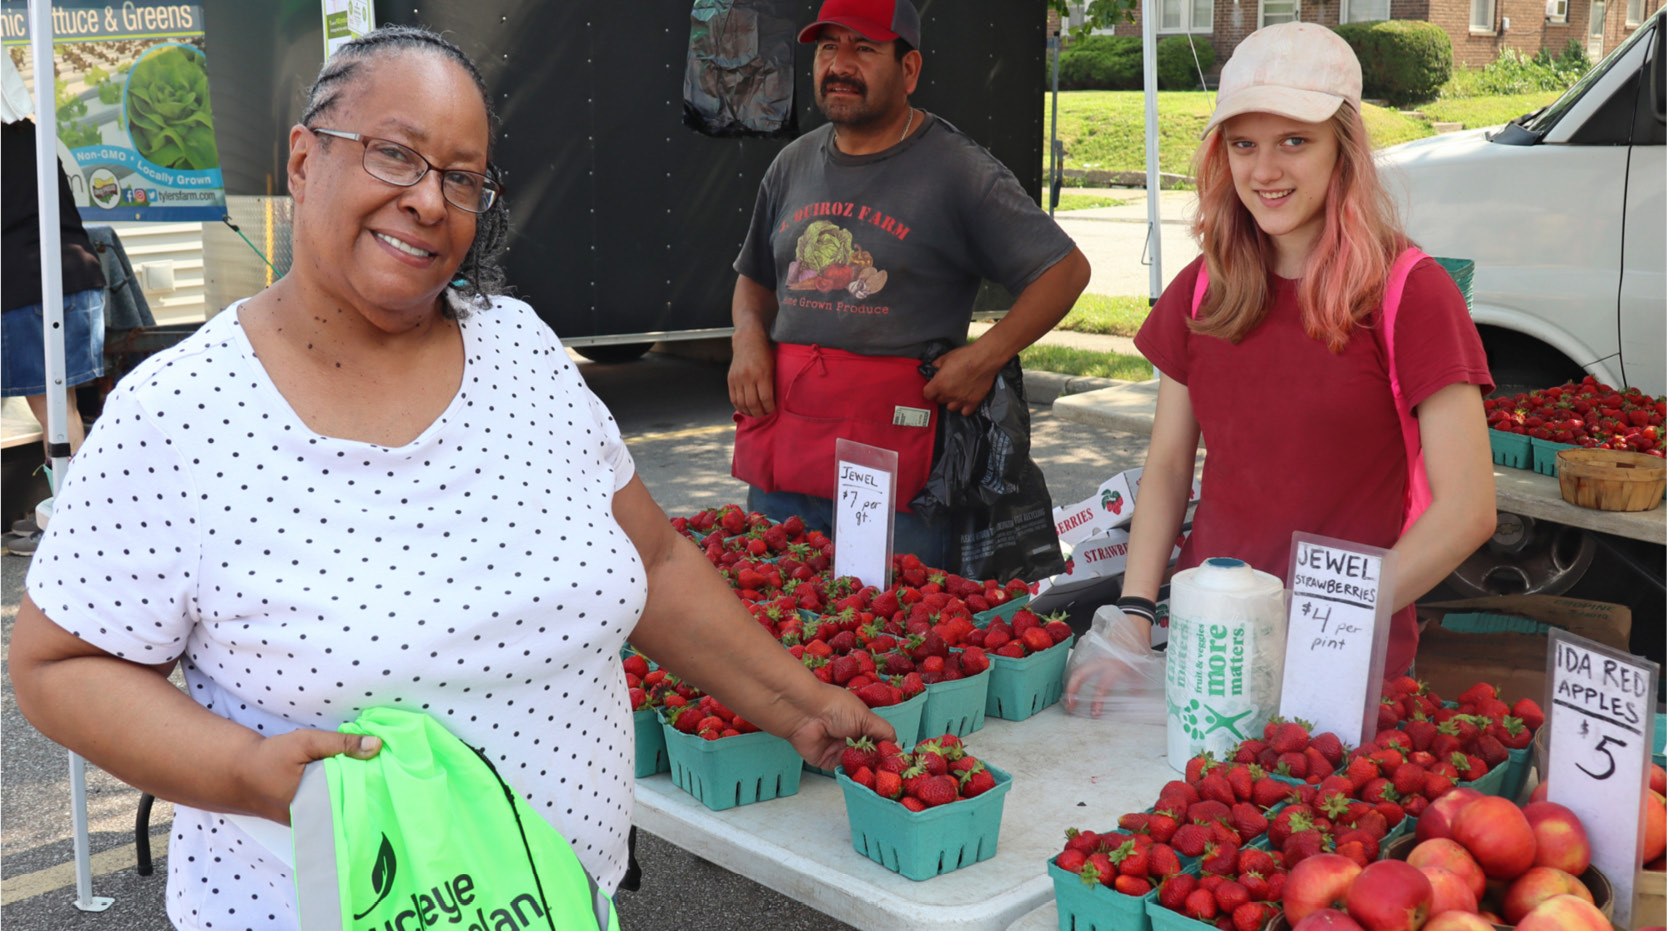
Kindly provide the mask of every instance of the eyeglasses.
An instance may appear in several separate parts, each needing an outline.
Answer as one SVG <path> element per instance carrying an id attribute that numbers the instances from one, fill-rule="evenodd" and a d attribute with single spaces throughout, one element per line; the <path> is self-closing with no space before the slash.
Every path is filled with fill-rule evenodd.
<path id="1" fill-rule="evenodd" d="M 349 132 L 326 129 L 309 128 L 314 134 L 340 138 L 358 142 L 364 146 L 363 169 L 374 178 L 396 186 L 410 187 L 419 183 L 431 169 L 440 173 L 443 197 L 452 205 L 467 212 L 479 214 L 489 210 L 502 191 L 502 185 L 479 172 L 460 169 L 445 169 L 434 165 L 411 148 L 392 141 Z"/>

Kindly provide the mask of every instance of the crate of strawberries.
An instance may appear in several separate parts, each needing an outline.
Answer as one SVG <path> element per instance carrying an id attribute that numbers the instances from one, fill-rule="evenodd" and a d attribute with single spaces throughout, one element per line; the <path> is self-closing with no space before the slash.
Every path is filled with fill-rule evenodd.
<path id="1" fill-rule="evenodd" d="M 701 695 L 682 683 L 679 690 L 665 696 L 660 710 L 672 782 L 715 812 L 798 793 L 803 760 L 788 741 L 762 731 L 708 695 Z"/>
<path id="2" fill-rule="evenodd" d="M 897 743 L 883 740 L 872 748 L 853 743 L 845 751 L 835 775 L 843 791 L 854 849 L 869 859 L 912 880 L 923 881 L 995 856 L 1005 796 L 1011 785 L 1011 775 L 971 755 L 957 735 L 947 733 L 919 743 L 906 753 Z"/>

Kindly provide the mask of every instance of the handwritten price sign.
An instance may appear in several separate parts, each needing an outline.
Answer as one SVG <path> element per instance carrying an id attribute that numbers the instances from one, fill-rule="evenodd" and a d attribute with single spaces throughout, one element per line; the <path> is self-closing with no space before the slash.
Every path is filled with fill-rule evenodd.
<path id="1" fill-rule="evenodd" d="M 1347 744 L 1358 745 L 1374 735 L 1392 600 L 1385 584 L 1395 558 L 1388 550 L 1300 533 L 1293 535 L 1293 563 L 1289 580 L 1291 594 L 1280 715 L 1312 721 L 1315 732 L 1331 731 Z"/>
<path id="2" fill-rule="evenodd" d="M 1654 706 L 1659 670 L 1656 664 L 1555 628 L 1550 631 L 1548 718 L 1548 799 L 1569 808 L 1579 817 L 1593 846 L 1592 863 L 1609 878 L 1614 888 L 1614 922 L 1617 927 L 1630 927 L 1634 880 L 1643 841 L 1641 805 L 1648 783 L 1648 761 L 1653 744 Z"/>
<path id="3" fill-rule="evenodd" d="M 898 454 L 894 451 L 842 439 L 836 442 L 836 494 L 834 520 L 835 547 L 834 574 L 854 576 L 866 584 L 884 588 L 889 584 L 893 537 L 897 464 Z"/>

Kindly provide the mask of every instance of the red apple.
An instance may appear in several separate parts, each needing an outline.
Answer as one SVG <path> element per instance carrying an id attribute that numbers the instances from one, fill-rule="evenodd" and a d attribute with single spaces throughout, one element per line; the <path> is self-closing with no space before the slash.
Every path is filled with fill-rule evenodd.
<path id="1" fill-rule="evenodd" d="M 1650 768 L 1649 787 L 1654 792 L 1667 795 L 1667 770 L 1659 765 L 1652 763 Z"/>
<path id="2" fill-rule="evenodd" d="M 1292 931 L 1364 931 L 1361 926 L 1346 914 L 1335 909 L 1326 908 L 1309 914 L 1293 926 Z"/>
<path id="3" fill-rule="evenodd" d="M 1419 867 L 1420 871 L 1429 879 L 1433 892 L 1429 914 L 1436 915 L 1450 911 L 1460 911 L 1474 914 L 1479 910 L 1478 898 L 1463 878 L 1449 870 L 1441 867 Z"/>
<path id="4" fill-rule="evenodd" d="M 1649 863 L 1660 858 L 1667 849 L 1667 800 L 1661 794 L 1653 790 L 1646 794 L 1643 804 L 1642 818 L 1645 826 L 1645 841 L 1642 862 Z"/>
<path id="5" fill-rule="evenodd" d="M 1548 783 L 1542 780 L 1531 793 L 1529 802 L 1548 801 Z"/>
<path id="6" fill-rule="evenodd" d="M 1591 846 L 1583 826 L 1576 815 L 1566 807 L 1549 801 L 1531 803 L 1522 810 L 1532 828 L 1536 842 L 1534 866 L 1555 868 L 1573 876 L 1580 876 L 1591 863 Z"/>
<path id="7" fill-rule="evenodd" d="M 1421 869 L 1432 867 L 1442 868 L 1455 874 L 1463 880 L 1475 899 L 1479 902 L 1485 893 L 1486 878 L 1480 866 L 1463 846 L 1450 838 L 1436 838 L 1419 843 L 1408 855 L 1407 862 Z"/>
<path id="8" fill-rule="evenodd" d="M 1465 787 L 1458 787 L 1450 790 L 1432 802 L 1418 819 L 1415 835 L 1420 841 L 1451 836 L 1451 822 L 1456 813 L 1470 802 L 1485 797 L 1479 791 Z"/>
<path id="9" fill-rule="evenodd" d="M 1476 914 L 1457 911 L 1448 911 L 1432 917 L 1421 931 L 1495 931 L 1494 925 Z"/>
<path id="10" fill-rule="evenodd" d="M 1461 808 L 1452 823 L 1452 838 L 1466 847 L 1489 878 L 1504 880 L 1514 879 L 1533 865 L 1536 848 L 1535 834 L 1523 812 L 1513 801 L 1504 798 L 1488 796 L 1475 800 Z"/>
<path id="11" fill-rule="evenodd" d="M 1419 869 L 1403 861 L 1390 859 L 1373 862 L 1364 869 L 1349 888 L 1346 900 L 1347 913 L 1367 931 L 1419 931 L 1427 921 L 1433 897 L 1431 882 Z"/>
<path id="12" fill-rule="evenodd" d="M 1516 925 L 1516 931 L 1613 931 L 1613 926 L 1594 905 L 1572 895 L 1561 895 L 1545 900 Z"/>
<path id="13" fill-rule="evenodd" d="M 1573 895 L 1587 902 L 1593 902 L 1592 894 L 1576 877 L 1560 870 L 1548 867 L 1533 867 L 1525 872 L 1510 884 L 1503 899 L 1504 916 L 1508 924 L 1517 924 L 1542 902 L 1557 895 Z"/>
<path id="14" fill-rule="evenodd" d="M 1297 922 L 1315 912 L 1328 908 L 1341 907 L 1346 900 L 1351 885 L 1363 869 L 1352 860 L 1336 854 L 1322 853 L 1302 859 L 1289 873 L 1284 890 L 1284 906 L 1287 920 Z"/>

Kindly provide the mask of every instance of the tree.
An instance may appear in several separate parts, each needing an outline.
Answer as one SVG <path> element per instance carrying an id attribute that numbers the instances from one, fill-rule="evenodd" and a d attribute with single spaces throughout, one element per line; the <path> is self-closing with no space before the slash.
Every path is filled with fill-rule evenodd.
<path id="1" fill-rule="evenodd" d="M 1134 23 L 1140 0 L 1081 0 L 1074 4 L 1069 0 L 1049 0 L 1049 7 L 1058 12 L 1063 23 L 1068 19 L 1073 5 L 1080 7 L 1084 15 L 1083 22 L 1069 31 L 1075 36 L 1087 35 L 1095 29 L 1110 28 L 1122 23 Z"/>

